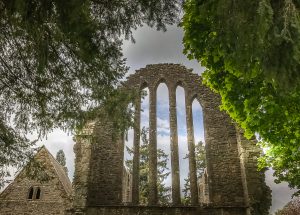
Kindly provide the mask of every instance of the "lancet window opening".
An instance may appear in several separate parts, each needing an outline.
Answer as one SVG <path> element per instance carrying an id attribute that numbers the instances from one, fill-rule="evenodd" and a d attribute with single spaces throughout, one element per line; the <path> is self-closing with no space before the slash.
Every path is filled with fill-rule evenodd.
<path id="1" fill-rule="evenodd" d="M 166 84 L 163 82 L 158 85 L 157 90 L 157 133 L 157 149 L 158 175 L 157 179 L 158 183 L 158 199 L 158 204 L 163 205 L 167 205 L 172 203 L 172 176 L 171 171 L 172 173 L 171 160 L 171 152 L 170 141 L 171 143 L 170 134 L 170 124 L 169 101 L 169 90 Z"/>
<path id="2" fill-rule="evenodd" d="M 202 107 L 201 105 L 197 98 L 195 97 L 193 100 L 192 105 L 193 115 L 194 135 L 195 147 L 195 152 L 199 154 L 195 156 L 200 156 L 200 153 L 203 154 L 205 154 L 205 141 L 204 132 L 203 113 Z M 204 158 L 196 158 L 196 160 L 197 162 L 203 159 L 203 162 L 196 164 L 199 165 L 201 164 L 201 167 L 197 166 L 197 177 L 199 182 L 199 178 L 203 176 L 204 169 L 206 168 L 206 159 L 204 155 Z M 199 169 L 199 168 L 201 168 L 200 172 Z M 200 143 L 200 147 L 199 145 Z"/>
<path id="3" fill-rule="evenodd" d="M 176 186 L 180 188 L 180 199 L 178 200 L 182 200 L 181 204 L 185 204 L 186 205 L 191 204 L 186 200 L 191 198 L 190 197 L 190 192 L 186 189 L 189 185 L 189 161 L 187 155 L 188 155 L 187 134 L 186 118 L 185 103 L 185 91 L 183 87 L 181 86 L 177 86 L 176 89 L 176 116 L 178 116 L 174 119 L 177 126 L 178 145 L 179 173 L 180 181 L 176 181 L 180 183 L 181 184 Z M 172 129 L 176 132 L 176 127 Z M 174 121 L 172 124 L 173 124 L 174 127 Z"/>
<path id="4" fill-rule="evenodd" d="M 149 104 L 149 177 L 149 188 L 148 205 L 154 205 L 158 204 L 157 171 L 157 96 L 157 88 L 158 84 L 147 85 L 149 92 L 148 90 Z M 178 131 L 176 101 L 176 91 L 178 83 L 174 85 L 166 82 L 168 90 L 169 102 L 169 112 L 170 134 L 171 156 L 171 167 L 172 189 L 172 201 L 173 205 L 181 205 L 180 173 L 179 162 L 179 152 Z M 185 99 L 185 108 L 187 136 L 188 153 L 190 186 L 191 198 L 191 204 L 196 206 L 199 202 L 198 193 L 198 185 L 195 155 L 194 121 L 193 118 L 193 99 L 188 92 L 184 87 L 185 93 L 184 97 Z M 139 151 L 141 142 L 140 138 L 141 126 L 141 100 L 135 104 L 135 123 L 133 143 L 133 149 L 134 153 L 133 160 L 132 204 L 139 204 L 139 161 L 140 153 Z"/>

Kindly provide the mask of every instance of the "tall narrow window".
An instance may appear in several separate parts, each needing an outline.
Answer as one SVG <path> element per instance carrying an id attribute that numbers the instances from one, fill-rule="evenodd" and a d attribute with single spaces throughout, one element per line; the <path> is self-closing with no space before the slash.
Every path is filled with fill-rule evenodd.
<path id="1" fill-rule="evenodd" d="M 186 119 L 185 102 L 185 90 L 182 86 L 177 86 L 176 91 L 176 101 L 177 119 L 177 123 L 178 125 L 177 130 L 178 134 L 179 156 L 179 160 L 180 182 L 180 186 L 181 190 L 182 200 L 181 200 L 183 205 L 190 205 L 191 196 L 190 189 L 189 168 L 188 154 L 187 131 Z"/>
<path id="2" fill-rule="evenodd" d="M 28 197 L 28 199 L 33 199 L 34 188 L 32 186 L 29 190 Z"/>
<path id="3" fill-rule="evenodd" d="M 169 109 L 169 89 L 165 83 L 161 83 L 157 88 L 156 107 L 156 115 L 157 119 L 156 124 L 157 134 L 157 173 L 158 195 L 158 203 L 162 205 L 166 205 L 171 203 L 172 199 L 172 177 L 171 172 L 170 139 L 170 132 Z M 150 150 L 149 155 L 150 157 Z"/>
<path id="4" fill-rule="evenodd" d="M 39 187 L 38 187 L 36 191 L 36 199 L 40 199 L 41 193 L 41 191 Z"/>

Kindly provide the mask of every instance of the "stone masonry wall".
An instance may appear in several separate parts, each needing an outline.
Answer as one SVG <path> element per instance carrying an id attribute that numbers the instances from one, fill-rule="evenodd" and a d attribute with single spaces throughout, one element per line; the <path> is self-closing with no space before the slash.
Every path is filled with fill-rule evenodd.
<path id="1" fill-rule="evenodd" d="M 81 199 L 79 203 L 75 201 L 74 208 L 85 204 L 83 214 L 96 215 L 116 215 L 135 214 L 154 215 L 158 214 L 169 215 L 197 215 L 201 214 L 222 215 L 248 215 L 250 210 L 250 203 L 255 209 L 262 200 L 261 195 L 256 193 L 265 186 L 264 180 L 255 168 L 257 151 L 240 146 L 241 140 L 232 121 L 226 113 L 219 110 L 220 98 L 209 89 L 203 85 L 201 77 L 180 65 L 172 64 L 159 64 L 155 65 L 149 65 L 130 76 L 124 84 L 125 88 L 134 88 L 140 90 L 148 86 L 150 93 L 149 118 L 150 126 L 149 133 L 150 165 L 149 184 L 150 188 L 149 199 L 150 207 L 132 206 L 123 207 L 115 205 L 121 205 L 122 198 L 123 144 L 118 135 L 114 137 L 113 129 L 108 119 L 99 119 L 92 132 L 89 150 L 77 150 L 80 155 L 76 162 L 75 178 L 83 180 L 75 181 L 75 187 L 85 185 L 84 193 L 77 188 L 75 192 L 75 199 Z M 156 92 L 158 85 L 162 82 L 166 84 L 169 90 L 170 104 L 170 119 L 172 159 L 172 169 L 178 169 L 178 155 L 177 124 L 175 118 L 176 114 L 176 87 L 180 85 L 185 89 L 186 117 L 188 139 L 192 202 L 195 207 L 157 207 L 156 174 L 156 159 L 155 154 L 156 144 Z M 198 198 L 198 188 L 196 174 L 194 152 L 194 140 L 192 112 L 192 103 L 195 98 L 200 102 L 203 112 L 207 168 L 209 200 L 208 198 L 209 208 L 199 207 Z M 174 202 L 179 205 L 179 190 L 178 171 L 174 171 L 171 176 L 176 178 L 172 179 L 173 186 L 172 191 L 176 193 L 172 197 Z M 133 188 L 133 196 L 137 191 L 137 187 Z M 260 215 L 257 210 L 251 214 Z M 88 172 L 88 176 L 79 176 Z M 85 158 L 84 164 L 79 163 Z M 134 182 L 133 187 L 138 185 Z"/>
<path id="2" fill-rule="evenodd" d="M 244 181 L 244 185 L 247 193 L 247 202 L 250 207 L 250 214 L 267 214 L 269 209 L 271 205 L 271 191 L 269 187 L 265 183 L 265 177 L 264 172 L 258 172 L 257 160 L 262 152 L 259 146 L 256 145 L 256 139 L 248 140 L 243 136 L 243 132 L 238 128 L 238 138 L 240 157 L 243 174 Z"/>
<path id="3" fill-rule="evenodd" d="M 238 207 L 218 208 L 214 208 L 192 207 L 170 207 L 148 206 L 100 206 L 98 207 L 90 207 L 86 209 L 85 214 L 92 215 L 132 215 L 130 214 L 139 215 L 241 215 L 245 214 L 245 208 Z M 69 214 L 72 214 L 72 211 L 69 211 Z"/>
<path id="4" fill-rule="evenodd" d="M 77 143 L 74 146 L 74 153 L 76 154 L 75 163 L 75 168 L 73 184 L 74 192 L 74 198 L 73 205 L 80 210 L 81 209 L 87 207 L 87 201 L 89 181 L 88 178 L 90 170 L 91 152 L 91 144 L 93 137 L 92 135 L 94 130 L 95 124 L 94 122 L 89 122 L 81 132 L 74 137 L 74 141 Z"/>
<path id="5" fill-rule="evenodd" d="M 224 206 L 241 206 L 245 205 L 244 190 L 242 181 L 240 161 L 239 157 L 236 132 L 235 127 L 227 114 L 219 110 L 220 98 L 208 88 L 202 84 L 202 80 L 200 76 L 194 74 L 183 66 L 174 64 L 158 64 L 156 65 L 148 65 L 144 68 L 139 70 L 134 74 L 128 77 L 125 86 L 138 89 L 145 87 L 156 90 L 158 85 L 162 82 L 166 84 L 171 94 L 170 90 L 176 90 L 176 86 L 180 85 L 184 88 L 186 97 L 185 103 L 188 110 L 187 118 L 187 122 L 192 122 L 190 112 L 193 99 L 197 98 L 203 108 L 206 150 L 208 166 L 207 170 L 209 178 L 209 190 L 210 202 L 215 205 Z M 193 132 L 188 129 L 188 140 L 193 146 Z M 191 183 L 191 187 L 196 185 Z M 198 203 L 198 196 L 196 200 Z M 190 172 L 194 170 L 190 169 Z"/>
<path id="6" fill-rule="evenodd" d="M 102 118 L 101 121 L 97 122 L 94 129 L 94 133 L 91 145 L 90 169 L 88 177 L 88 188 L 87 205 L 114 205 L 122 203 L 122 186 L 123 164 L 123 151 L 121 150 L 119 138 L 114 132 L 112 126 L 108 120 Z"/>
<path id="7" fill-rule="evenodd" d="M 123 170 L 122 185 L 122 202 L 126 204 L 127 203 L 131 203 L 132 201 L 132 175 L 124 166 Z"/>
<path id="8" fill-rule="evenodd" d="M 51 176 L 51 179 L 43 182 L 38 182 L 38 181 L 27 178 L 24 172 L 21 172 L 16 178 L 3 192 L 0 197 L 0 215 L 42 215 L 61 215 L 65 214 L 65 210 L 71 208 L 71 200 L 69 195 L 65 191 L 55 172 L 54 171 L 46 158 L 41 159 L 46 162 L 42 163 L 48 168 L 44 171 Z M 28 199 L 30 187 L 39 187 L 41 191 L 40 199 Z M 49 156 L 44 152 L 39 153 L 39 158 Z"/>

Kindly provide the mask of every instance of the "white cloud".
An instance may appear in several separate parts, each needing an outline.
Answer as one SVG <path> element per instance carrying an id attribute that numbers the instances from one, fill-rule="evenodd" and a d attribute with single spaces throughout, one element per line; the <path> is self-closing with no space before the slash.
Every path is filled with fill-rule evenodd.
<path id="1" fill-rule="evenodd" d="M 158 133 L 162 133 L 166 135 L 169 135 L 170 133 L 170 126 L 169 119 L 163 119 L 158 117 L 157 120 L 157 131 Z"/>
<path id="2" fill-rule="evenodd" d="M 183 37 L 183 31 L 179 28 L 175 26 L 169 26 L 167 32 L 158 32 L 146 26 L 134 31 L 134 36 L 136 40 L 136 44 L 133 44 L 129 41 L 125 41 L 123 47 L 124 55 L 127 59 L 127 63 L 131 66 L 131 71 L 144 67 L 148 64 L 163 63 L 177 63 L 182 64 L 190 68 L 194 68 L 197 73 L 200 73 L 204 71 L 204 68 L 199 66 L 198 62 L 188 60 L 186 56 L 182 54 L 183 46 L 181 42 Z"/>

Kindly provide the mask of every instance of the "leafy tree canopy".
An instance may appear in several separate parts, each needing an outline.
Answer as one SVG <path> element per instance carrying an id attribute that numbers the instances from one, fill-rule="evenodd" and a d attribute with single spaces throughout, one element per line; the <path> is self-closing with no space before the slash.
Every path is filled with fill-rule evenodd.
<path id="1" fill-rule="evenodd" d="M 86 113 L 96 113 L 95 108 L 105 100 L 114 90 L 119 79 L 128 71 L 121 52 L 122 38 L 132 38 L 132 30 L 144 24 L 155 27 L 159 30 L 165 30 L 167 24 L 174 24 L 177 20 L 181 4 L 179 0 L 152 0 L 148 1 L 140 0 L 135 1 L 113 0 L 70 0 L 66 1 L 54 0 L 0 0 L 0 138 L 0 175 L 4 174 L 4 165 L 15 165 L 26 157 L 31 144 L 26 137 L 27 132 L 36 131 L 42 136 L 54 128 L 72 129 L 81 124 L 86 117 Z"/>
<path id="2" fill-rule="evenodd" d="M 264 147 L 268 149 L 266 154 L 261 160 L 261 166 L 272 166 L 279 181 L 287 181 L 291 187 L 300 189 L 300 149 L 300 72 L 300 6 L 299 1 L 289 0 L 278 1 L 274 0 L 262 0 L 256 1 L 246 0 L 242 1 L 224 0 L 210 1 L 196 0 L 187 0 L 184 6 L 185 13 L 182 24 L 185 32 L 184 38 L 185 52 L 189 58 L 194 58 L 207 68 L 203 75 L 204 83 L 221 95 L 222 101 L 221 108 L 227 111 L 231 117 L 245 130 L 245 134 L 248 138 L 258 133 Z"/>

